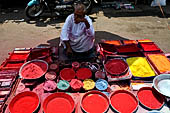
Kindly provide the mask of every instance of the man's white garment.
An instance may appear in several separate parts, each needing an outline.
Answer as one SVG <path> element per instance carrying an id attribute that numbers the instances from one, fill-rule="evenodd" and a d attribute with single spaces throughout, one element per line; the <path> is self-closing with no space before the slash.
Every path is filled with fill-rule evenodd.
<path id="1" fill-rule="evenodd" d="M 86 26 L 84 22 L 81 22 L 77 24 L 75 24 L 74 18 L 74 14 L 72 14 L 67 17 L 65 22 L 62 28 L 62 30 L 60 36 L 60 38 L 61 42 L 64 46 L 65 49 L 65 45 L 63 42 L 64 41 L 69 41 L 70 44 L 72 49 L 74 50 L 72 51 L 79 52 L 85 52 L 91 49 L 94 45 L 94 29 L 92 25 L 92 20 L 88 17 L 90 16 L 85 16 L 85 18 L 88 22 L 90 26 L 90 28 L 88 29 L 86 29 Z"/>

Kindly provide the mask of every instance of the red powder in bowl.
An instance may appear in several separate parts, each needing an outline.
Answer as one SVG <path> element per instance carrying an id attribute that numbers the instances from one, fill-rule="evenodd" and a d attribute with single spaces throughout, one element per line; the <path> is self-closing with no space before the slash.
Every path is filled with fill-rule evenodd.
<path id="1" fill-rule="evenodd" d="M 39 61 L 35 61 L 28 63 L 22 68 L 21 73 L 22 77 L 26 79 L 34 79 L 39 78 L 43 75 L 44 75 L 47 70 L 47 64 L 43 62 Z"/>
<path id="2" fill-rule="evenodd" d="M 76 73 L 77 78 L 81 80 L 85 80 L 86 79 L 91 78 L 92 74 L 91 70 L 87 68 L 80 68 Z"/>
<path id="3" fill-rule="evenodd" d="M 140 102 L 141 104 L 150 109 L 160 109 L 164 103 L 164 98 L 153 89 L 154 88 L 148 87 L 144 87 L 139 90 L 137 95 Z"/>
<path id="4" fill-rule="evenodd" d="M 82 106 L 86 112 L 91 113 L 102 113 L 106 111 L 108 107 L 108 102 L 106 98 L 99 94 L 90 94 L 86 96 L 82 101 Z"/>
<path id="5" fill-rule="evenodd" d="M 110 98 L 111 104 L 112 107 L 117 111 L 123 113 L 131 113 L 135 111 L 138 105 L 138 102 L 135 96 L 129 92 L 124 90 L 118 90 L 112 94 Z"/>
<path id="6" fill-rule="evenodd" d="M 105 67 L 106 71 L 112 75 L 119 75 L 127 71 L 128 69 L 128 65 L 125 63 L 126 62 L 120 59 L 113 59 L 108 61 L 107 61 L 105 65 Z"/>
<path id="7" fill-rule="evenodd" d="M 20 93 L 12 99 L 12 100 L 9 105 L 9 108 L 11 113 L 32 113 L 37 109 L 39 104 L 39 99 L 38 97 L 35 93 L 27 91 L 26 92 Z"/>
<path id="8" fill-rule="evenodd" d="M 60 75 L 61 79 L 65 80 L 70 81 L 70 80 L 75 78 L 75 71 L 73 69 L 69 68 L 65 68 L 60 71 Z"/>
<path id="9" fill-rule="evenodd" d="M 75 91 L 80 91 L 80 90 L 83 86 L 83 82 L 77 79 L 72 79 L 70 83 L 71 88 Z"/>
<path id="10" fill-rule="evenodd" d="M 75 105 L 73 98 L 69 95 L 65 93 L 54 93 L 50 95 L 44 100 L 43 107 L 43 109 L 45 113 L 72 113 L 74 109 Z"/>

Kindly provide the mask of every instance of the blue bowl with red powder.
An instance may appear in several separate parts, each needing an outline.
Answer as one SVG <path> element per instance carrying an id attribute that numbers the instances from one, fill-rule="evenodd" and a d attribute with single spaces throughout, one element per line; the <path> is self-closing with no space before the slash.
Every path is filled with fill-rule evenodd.
<path id="1" fill-rule="evenodd" d="M 96 88 L 97 89 L 101 91 L 103 91 L 107 89 L 108 87 L 108 82 L 106 80 L 102 79 L 98 79 L 95 84 Z"/>

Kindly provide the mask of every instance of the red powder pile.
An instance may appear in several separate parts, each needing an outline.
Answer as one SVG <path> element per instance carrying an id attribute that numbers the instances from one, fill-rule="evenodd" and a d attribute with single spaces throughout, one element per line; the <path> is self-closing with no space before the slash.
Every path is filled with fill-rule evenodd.
<path id="1" fill-rule="evenodd" d="M 118 53 L 122 53 L 135 52 L 139 52 L 140 50 L 137 46 L 136 44 L 128 44 L 130 45 L 117 46 L 116 48 Z"/>
<path id="2" fill-rule="evenodd" d="M 91 70 L 87 68 L 80 68 L 76 73 L 77 78 L 81 80 L 85 80 L 86 79 L 91 78 L 92 74 Z"/>
<path id="3" fill-rule="evenodd" d="M 128 66 L 123 60 L 119 59 L 114 59 L 107 61 L 105 65 L 105 68 L 108 73 L 112 75 L 119 75 L 123 73 L 128 69 Z"/>
<path id="4" fill-rule="evenodd" d="M 75 78 L 75 71 L 73 69 L 69 68 L 65 68 L 60 71 L 60 75 L 61 79 L 65 80 L 70 81 L 70 80 Z"/>
<path id="5" fill-rule="evenodd" d="M 55 98 L 50 101 L 49 102 L 46 107 L 45 112 L 46 113 L 71 113 L 72 111 L 72 106 L 68 99 L 64 98 Z"/>
<path id="6" fill-rule="evenodd" d="M 82 107 L 85 108 L 83 109 L 89 113 L 102 113 L 107 110 L 108 106 L 108 102 L 107 99 L 106 99 L 102 96 L 98 94 L 92 94 L 87 96 L 83 99 L 82 103 Z"/>
<path id="7" fill-rule="evenodd" d="M 39 61 L 35 62 L 29 63 L 28 64 L 24 66 L 21 72 L 22 77 L 26 78 L 24 79 L 29 79 L 38 78 L 42 76 L 47 69 L 47 65 L 45 63 L 41 62 L 37 62 Z"/>
<path id="8" fill-rule="evenodd" d="M 111 99 L 111 104 L 113 108 L 122 113 L 132 113 L 136 108 L 138 104 L 135 97 L 134 98 L 131 94 L 123 92 L 118 92 L 120 93 L 117 93 L 113 95 L 112 94 L 110 101 Z"/>
<path id="9" fill-rule="evenodd" d="M 75 91 L 80 91 L 80 90 L 83 86 L 83 82 L 77 79 L 72 79 L 70 83 L 71 88 Z"/>
<path id="10" fill-rule="evenodd" d="M 28 55 L 28 53 L 12 53 L 9 58 L 10 59 L 14 59 L 23 60 L 27 59 Z"/>
<path id="11" fill-rule="evenodd" d="M 11 105 L 12 109 L 11 112 L 14 113 L 33 113 L 34 109 L 35 111 L 37 107 L 39 103 L 39 102 L 38 98 L 37 98 L 33 96 L 23 96 L 25 97 L 18 98 L 18 101 L 17 99 L 13 105 L 12 107 Z"/>
<path id="12" fill-rule="evenodd" d="M 5 66 L 6 67 L 17 67 L 17 68 L 22 66 L 23 64 L 23 62 L 7 62 Z"/>
<path id="13" fill-rule="evenodd" d="M 153 88 L 146 88 L 148 89 L 139 90 L 138 95 L 137 93 L 139 101 L 145 106 L 151 109 L 157 109 L 161 108 L 162 104 L 163 106 L 164 100 L 158 93 L 153 90 L 151 89 Z"/>
<path id="14" fill-rule="evenodd" d="M 160 49 L 156 46 L 158 45 L 156 45 L 152 42 L 148 42 L 146 43 L 142 43 L 140 44 L 142 47 L 144 51 L 160 51 Z"/>

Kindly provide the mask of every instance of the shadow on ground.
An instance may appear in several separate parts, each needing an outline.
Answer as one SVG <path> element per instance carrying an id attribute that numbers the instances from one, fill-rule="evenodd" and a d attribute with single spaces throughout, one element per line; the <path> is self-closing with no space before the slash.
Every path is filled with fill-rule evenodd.
<path id="1" fill-rule="evenodd" d="M 110 33 L 111 32 L 103 31 L 95 31 L 95 43 L 98 43 L 104 40 L 130 40 L 128 38 L 122 37 L 118 35 Z M 47 40 L 47 44 L 41 44 L 37 46 L 58 46 L 60 41 L 60 37 L 57 37 L 49 40 Z"/>

